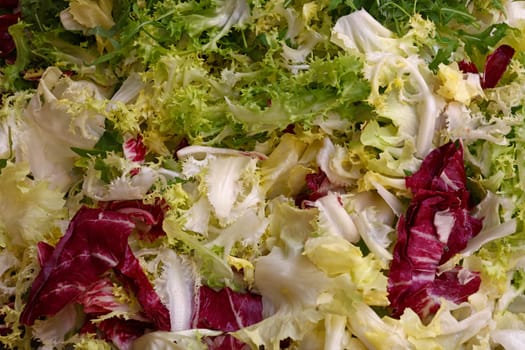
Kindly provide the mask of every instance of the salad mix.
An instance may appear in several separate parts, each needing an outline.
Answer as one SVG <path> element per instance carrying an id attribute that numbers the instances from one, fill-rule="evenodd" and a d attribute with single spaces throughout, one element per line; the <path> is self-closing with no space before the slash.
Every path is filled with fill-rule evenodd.
<path id="1" fill-rule="evenodd" d="M 392 1 L 336 0 L 306 1 L 280 0 L 0 0 L 0 347 L 8 349 L 427 349 L 523 349 L 525 342 L 525 1 L 449 0 Z"/>

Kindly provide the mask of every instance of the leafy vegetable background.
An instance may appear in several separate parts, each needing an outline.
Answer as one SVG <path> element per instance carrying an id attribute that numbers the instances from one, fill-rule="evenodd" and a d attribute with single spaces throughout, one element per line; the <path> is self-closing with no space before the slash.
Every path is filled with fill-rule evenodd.
<path id="1" fill-rule="evenodd" d="M 521 348 L 525 342 L 525 309 L 524 170 L 525 3 L 521 1 L 422 1 L 154 0 L 0 1 L 0 344 L 8 348 L 233 349 L 336 349 Z M 422 239 L 429 243 L 429 257 L 421 248 Z"/>

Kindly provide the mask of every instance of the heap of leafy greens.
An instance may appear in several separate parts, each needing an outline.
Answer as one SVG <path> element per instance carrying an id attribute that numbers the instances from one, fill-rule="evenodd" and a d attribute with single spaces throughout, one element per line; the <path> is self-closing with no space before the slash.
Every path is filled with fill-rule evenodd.
<path id="1" fill-rule="evenodd" d="M 0 347 L 10 349 L 450 349 L 522 349 L 525 342 L 525 2 L 506 0 L 434 1 L 338 0 L 304 1 L 282 0 L 0 0 Z"/>

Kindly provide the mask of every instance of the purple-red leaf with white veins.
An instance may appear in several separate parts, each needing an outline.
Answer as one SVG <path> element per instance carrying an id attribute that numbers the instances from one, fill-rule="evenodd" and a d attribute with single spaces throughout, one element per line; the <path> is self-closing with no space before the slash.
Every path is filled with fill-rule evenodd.
<path id="1" fill-rule="evenodd" d="M 144 334 L 144 330 L 149 328 L 153 325 L 139 320 L 126 320 L 113 317 L 114 318 L 107 319 L 97 323 L 98 330 L 102 332 L 105 339 L 113 343 L 119 350 L 132 349 L 133 341 Z"/>
<path id="2" fill-rule="evenodd" d="M 142 162 L 145 160 L 145 156 L 147 151 L 147 149 L 143 142 L 142 136 L 138 134 L 138 136 L 134 138 L 130 138 L 124 142 L 123 147 L 123 152 L 126 159 L 136 162 Z"/>
<path id="3" fill-rule="evenodd" d="M 49 244 L 43 241 L 37 243 L 37 247 L 38 259 L 40 267 L 43 267 L 45 263 L 49 258 L 52 254 L 55 248 Z"/>
<path id="4" fill-rule="evenodd" d="M 197 302 L 194 308 L 192 324 L 194 328 L 204 328 L 223 331 L 224 332 L 232 332 L 256 323 L 262 320 L 262 300 L 260 295 L 249 293 L 243 293 L 235 292 L 229 288 L 224 288 L 218 291 L 203 285 L 199 290 Z M 224 334 L 216 337 L 207 337 L 205 341 L 210 350 L 244 350 L 246 345 L 229 334 Z"/>
<path id="5" fill-rule="evenodd" d="M 81 208 L 71 221 L 66 233 L 55 247 L 43 242 L 38 243 L 38 258 L 41 265 L 41 271 L 33 283 L 26 306 L 22 313 L 20 320 L 23 324 L 32 325 L 38 317 L 54 315 L 70 302 L 80 303 L 87 318 L 81 332 L 98 333 L 120 349 L 129 349 L 134 340 L 148 330 L 170 330 L 170 320 L 168 311 L 162 303 L 133 253 L 128 243 L 128 237 L 135 230 L 140 231 L 146 227 L 148 231 L 155 227 L 161 227 L 165 209 L 162 203 L 147 205 L 137 201 L 101 202 L 101 208 Z M 247 345 L 227 333 L 253 324 L 262 320 L 262 303 L 261 296 L 253 293 L 242 293 L 226 288 L 216 291 L 206 286 L 200 286 L 193 310 L 192 326 L 224 331 L 221 335 L 203 339 L 211 350 L 245 350 Z M 113 296 L 112 288 L 113 282 L 105 273 L 111 270 L 125 288 L 134 294 L 143 310 L 137 319 L 126 320 L 113 317 L 95 324 L 91 319 L 123 307 Z"/>
<path id="6" fill-rule="evenodd" d="M 170 330 L 171 327 L 169 313 L 165 305 L 161 302 L 160 298 L 156 292 L 142 269 L 138 260 L 134 255 L 131 249 L 128 245 L 123 258 L 115 269 L 123 284 L 133 291 L 138 301 L 142 307 L 145 315 L 153 322 L 157 329 L 162 330 Z"/>
<path id="7" fill-rule="evenodd" d="M 128 236 L 132 233 L 135 225 L 127 215 L 82 207 L 72 220 L 65 235 L 61 239 L 52 253 L 47 259 L 32 285 L 28 301 L 21 315 L 20 322 L 27 325 L 32 325 L 36 319 L 42 316 L 50 316 L 55 314 L 86 290 L 90 285 L 98 280 L 103 273 L 117 266 L 123 259 L 126 253 Z"/>
<path id="8" fill-rule="evenodd" d="M 301 208 L 312 207 L 314 202 L 319 199 L 325 196 L 332 191 L 336 192 L 342 189 L 341 187 L 331 183 L 326 174 L 320 168 L 317 173 L 306 174 L 305 179 L 306 187 L 304 191 L 296 196 L 295 201 L 296 206 Z"/>
<path id="9" fill-rule="evenodd" d="M 458 64 L 459 68 L 462 72 L 467 73 L 479 74 L 479 71 L 476 65 L 472 62 L 471 62 L 463 60 L 461 61 L 459 61 Z"/>
<path id="10" fill-rule="evenodd" d="M 162 201 L 158 201 L 153 204 L 146 204 L 139 200 L 123 200 L 121 201 L 115 201 L 99 202 L 99 207 L 106 210 L 110 210 L 128 215 L 135 223 L 137 232 L 142 240 L 153 241 L 158 238 L 165 235 L 165 233 L 162 228 L 165 211 L 168 209 L 166 203 Z"/>
<path id="11" fill-rule="evenodd" d="M 438 267 L 466 247 L 469 240 L 480 232 L 483 223 L 470 215 L 469 194 L 467 190 L 462 145 L 450 142 L 432 151 L 425 159 L 417 172 L 406 178 L 406 185 L 414 194 L 406 213 L 399 220 L 397 229 L 398 237 L 394 250 L 388 280 L 388 296 L 394 317 L 399 317 L 406 308 L 411 308 L 424 320 L 436 312 L 440 304 L 440 297 L 457 303 L 464 301 L 480 287 L 480 275 L 457 267 L 438 275 Z"/>
<path id="12" fill-rule="evenodd" d="M 87 290 L 76 298 L 75 301 L 83 306 L 83 312 L 87 314 L 100 315 L 109 313 L 125 306 L 119 303 L 113 293 L 113 281 L 106 277 L 104 277 L 90 285 L 88 290 Z"/>
<path id="13" fill-rule="evenodd" d="M 135 228 L 135 220 L 126 214 L 107 210 L 82 207 L 71 221 L 66 233 L 54 249 L 46 244 L 39 244 L 39 260 L 43 263 L 41 270 L 31 286 L 28 301 L 20 317 L 20 323 L 31 326 L 38 317 L 54 315 L 70 302 L 78 302 L 102 278 L 104 273 L 112 269 L 136 295 L 145 315 L 150 319 L 157 329 L 164 330 L 170 330 L 169 312 L 166 307 L 161 303 L 159 298 L 130 248 L 128 244 L 128 238 Z"/>

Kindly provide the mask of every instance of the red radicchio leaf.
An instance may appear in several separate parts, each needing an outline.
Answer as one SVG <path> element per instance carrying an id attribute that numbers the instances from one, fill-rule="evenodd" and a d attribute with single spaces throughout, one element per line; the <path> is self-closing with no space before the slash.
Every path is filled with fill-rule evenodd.
<path id="1" fill-rule="evenodd" d="M 485 63 L 483 80 L 482 81 L 482 88 L 491 88 L 495 87 L 503 75 L 507 68 L 514 54 L 515 50 L 511 47 L 507 45 L 501 45 L 492 53 L 488 56 Z"/>
<path id="2" fill-rule="evenodd" d="M 462 72 L 467 73 L 479 74 L 479 72 L 476 66 L 473 62 L 468 62 L 464 60 L 463 60 L 459 62 L 458 63 L 459 68 Z"/>
<path id="3" fill-rule="evenodd" d="M 507 68 L 515 52 L 513 48 L 508 45 L 500 45 L 494 52 L 486 57 L 483 75 L 481 79 L 481 86 L 483 89 L 490 88 L 494 88 L 500 80 Z M 459 69 L 465 73 L 470 73 L 479 74 L 479 71 L 474 63 L 465 61 L 458 62 Z"/>
<path id="4" fill-rule="evenodd" d="M 324 187 L 326 187 L 326 183 L 328 179 L 325 173 L 320 169 L 318 173 L 308 174 L 305 177 L 307 187 L 310 192 L 315 196 L 319 196 L 326 195 L 327 192 Z"/>
<path id="5" fill-rule="evenodd" d="M 19 18 L 19 14 L 4 14 L 0 16 L 0 57 L 5 58 L 9 56 L 16 48 L 14 41 L 8 31 L 9 26 L 16 24 Z"/>
<path id="6" fill-rule="evenodd" d="M 113 293 L 113 283 L 109 278 L 105 277 L 95 282 L 88 287 L 85 292 L 82 293 L 73 301 L 83 306 L 83 311 L 88 317 L 81 330 L 81 333 L 93 333 L 102 332 L 105 339 L 112 342 L 121 350 L 130 348 L 132 342 L 143 334 L 145 329 L 150 329 L 154 328 L 154 324 L 136 320 L 125 320 L 114 318 L 109 319 L 97 324 L 91 322 L 91 318 L 114 311 L 123 306 L 122 304 L 117 301 Z M 38 248 L 40 265 L 42 266 L 52 253 L 54 248 L 48 244 L 43 242 L 38 242 Z"/>
<path id="7" fill-rule="evenodd" d="M 479 288 L 480 280 L 479 275 L 466 270 L 460 273 L 458 268 L 443 273 L 438 275 L 438 267 L 466 247 L 469 240 L 480 232 L 482 225 L 481 221 L 469 215 L 469 195 L 466 188 L 466 180 L 463 159 L 462 145 L 457 146 L 453 143 L 448 143 L 433 151 L 425 158 L 419 170 L 411 176 L 406 178 L 406 186 L 410 188 L 414 195 L 405 215 L 400 218 L 397 229 L 398 235 L 389 272 L 388 290 L 393 316 L 398 318 L 407 307 L 413 309 L 422 319 L 426 319 L 438 309 L 440 297 L 456 302 L 464 301 Z"/>
<path id="8" fill-rule="evenodd" d="M 462 147 L 457 147 L 454 143 L 449 142 L 428 154 L 423 161 L 418 171 L 412 175 L 406 178 L 406 185 L 414 194 L 421 190 L 429 190 L 446 192 L 449 191 L 462 191 L 466 190 L 466 185 L 465 172 L 463 164 L 463 152 Z"/>
<path id="9" fill-rule="evenodd" d="M 306 191 L 298 195 L 295 199 L 295 203 L 297 206 L 302 208 L 310 206 L 309 202 L 313 202 L 320 198 L 325 196 L 331 191 L 340 189 L 339 187 L 330 182 L 327 176 L 323 171 L 319 169 L 318 172 L 305 175 L 306 187 Z"/>
<path id="10" fill-rule="evenodd" d="M 126 159 L 136 162 L 143 162 L 145 159 L 145 154 L 146 156 L 147 149 L 143 142 L 142 136 L 139 135 L 135 138 L 131 138 L 124 142 L 123 147 L 123 152 Z"/>
<path id="11" fill-rule="evenodd" d="M 0 0 L 0 8 L 6 8 L 4 9 L 11 8 L 9 9 L 16 8 L 18 5 L 18 0 Z"/>
<path id="12" fill-rule="evenodd" d="M 295 124 L 291 123 L 293 124 L 289 124 L 283 131 L 285 133 L 293 134 L 297 133 L 295 131 Z"/>
<path id="13" fill-rule="evenodd" d="M 240 293 L 232 291 L 229 287 L 216 291 L 203 285 L 199 290 L 198 301 L 195 306 L 192 323 L 194 328 L 205 328 L 229 332 L 235 331 L 239 329 L 256 323 L 262 320 L 262 300 L 260 296 L 252 293 Z M 217 337 L 209 337 L 205 340 L 210 350 L 240 350 L 245 349 L 246 345 L 229 334 L 225 334 Z"/>
<path id="14" fill-rule="evenodd" d="M 480 286 L 481 280 L 478 273 L 457 267 L 453 269 L 437 275 L 433 283 L 427 284 L 421 284 L 418 286 L 412 285 L 410 293 L 406 293 L 401 296 L 396 306 L 399 311 L 410 308 L 420 315 L 426 317 L 437 312 L 440 306 L 440 299 L 443 298 L 458 304 L 467 301 L 469 296 L 478 290 Z M 466 274 L 466 278 L 461 276 Z M 400 316 L 403 312 L 398 312 Z"/>
<path id="15" fill-rule="evenodd" d="M 114 317 L 95 324 L 90 320 L 94 317 L 112 312 L 122 306 L 116 299 L 113 293 L 113 283 L 109 278 L 105 277 L 100 279 L 92 284 L 73 301 L 83 305 L 83 312 L 88 316 L 80 332 L 96 334 L 101 331 L 105 339 L 113 343 L 119 350 L 129 349 L 134 340 L 144 334 L 144 330 L 154 328 L 154 324 L 136 320 L 127 320 L 119 319 Z M 40 241 L 38 245 L 40 266 L 42 266 L 52 253 L 54 248 L 46 243 Z"/>
<path id="16" fill-rule="evenodd" d="M 4 28 L 0 27 L 0 57 L 5 58 L 9 56 L 14 50 L 15 48 L 15 44 L 10 34 L 8 33 L 7 28 Z"/>
<path id="17" fill-rule="evenodd" d="M 455 255 L 465 249 L 469 240 L 480 232 L 482 228 L 482 220 L 472 217 L 467 209 L 463 208 L 453 208 L 445 214 L 450 216 L 455 221 L 450 232 L 452 233 L 448 237 L 444 251 L 439 264 L 443 264 Z"/>
<path id="18" fill-rule="evenodd" d="M 40 267 L 43 267 L 45 263 L 49 258 L 52 254 L 55 248 L 47 243 L 42 241 L 37 243 L 38 257 L 38 259 Z"/>
<path id="19" fill-rule="evenodd" d="M 103 333 L 104 338 L 108 341 L 112 342 L 118 349 L 123 350 L 131 349 L 133 343 L 136 339 L 144 334 L 144 330 L 153 327 L 149 323 L 137 320 L 126 320 L 114 317 L 98 323 L 96 328 Z"/>
<path id="20" fill-rule="evenodd" d="M 26 325 L 32 325 L 37 317 L 54 315 L 67 304 L 76 298 L 98 279 L 101 274 L 114 267 L 123 259 L 127 248 L 127 239 L 134 227 L 133 223 L 126 215 L 113 212 L 108 212 L 82 207 L 70 223 L 66 233 L 59 242 L 49 258 L 45 262 L 41 270 L 32 285 L 28 301 L 21 315 L 20 322 Z"/>
<path id="21" fill-rule="evenodd" d="M 468 297 L 479 289 L 481 281 L 478 272 L 473 272 L 464 268 L 456 267 L 454 269 L 443 272 L 435 278 L 438 283 L 434 283 L 431 288 L 431 295 L 437 298 L 443 297 L 457 304 L 463 302 L 467 301 Z"/>
<path id="22" fill-rule="evenodd" d="M 83 306 L 83 312 L 87 314 L 98 315 L 106 314 L 117 309 L 122 306 L 116 299 L 113 293 L 113 283 L 108 277 L 102 278 L 90 285 L 88 289 L 74 300 Z"/>
<path id="23" fill-rule="evenodd" d="M 42 269 L 34 281 L 30 291 L 29 298 L 20 318 L 20 323 L 31 326 L 38 317 L 54 315 L 70 302 L 75 301 L 80 302 L 85 301 L 86 295 L 96 284 L 104 273 L 111 269 L 115 270 L 135 293 L 145 315 L 149 317 L 158 329 L 165 330 L 170 330 L 169 312 L 161 302 L 132 252 L 127 241 L 135 226 L 134 221 L 126 214 L 107 210 L 82 207 L 71 221 L 66 233 L 54 249 L 44 244 L 39 244 L 39 260 L 43 261 Z M 98 308 L 108 308 L 109 304 L 103 305 L 88 305 L 88 311 L 94 311 Z"/>
<path id="24" fill-rule="evenodd" d="M 79 331 L 80 334 L 94 334 L 99 333 L 107 341 L 111 342 L 120 350 L 127 350 L 132 349 L 133 342 L 145 333 L 145 330 L 152 329 L 153 325 L 150 323 L 138 320 L 129 319 L 129 320 L 114 317 L 95 323 L 91 321 L 95 318 L 93 317 L 89 317 Z"/>
<path id="25" fill-rule="evenodd" d="M 165 233 L 162 228 L 164 216 L 167 206 L 165 202 L 159 201 L 154 204 L 145 204 L 139 200 L 127 200 L 123 201 L 119 201 L 99 202 L 99 207 L 125 214 L 134 220 L 141 239 L 146 240 L 153 241 L 158 238 L 165 235 Z"/>
<path id="26" fill-rule="evenodd" d="M 134 255 L 130 247 L 128 246 L 125 253 L 124 258 L 116 268 L 122 281 L 135 293 L 136 297 L 143 309 L 144 314 L 153 322 L 157 329 L 169 331 L 171 327 L 169 313 L 166 307 L 162 302 L 142 269 L 138 260 Z"/>

